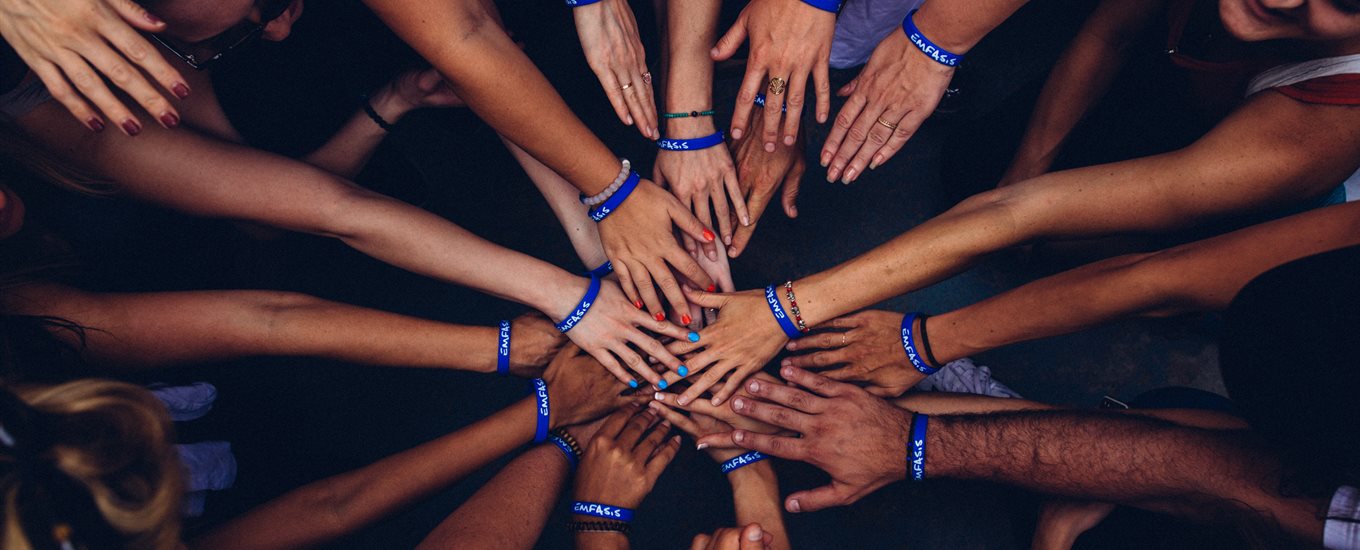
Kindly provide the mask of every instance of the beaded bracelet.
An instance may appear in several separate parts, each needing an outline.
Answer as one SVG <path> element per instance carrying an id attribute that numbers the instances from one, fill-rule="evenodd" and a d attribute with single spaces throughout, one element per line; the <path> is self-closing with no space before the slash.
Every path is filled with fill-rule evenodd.
<path id="1" fill-rule="evenodd" d="M 606 218 L 626 200 L 636 188 L 640 181 L 640 176 L 634 172 L 628 178 L 620 188 L 602 204 L 589 212 L 590 218 L 596 222 L 601 222 Z"/>
<path id="2" fill-rule="evenodd" d="M 951 67 L 957 67 L 963 59 L 963 55 L 953 53 L 937 45 L 924 36 L 914 22 L 913 17 L 918 10 L 912 10 L 904 19 L 902 25 L 903 31 L 911 42 L 926 56 L 943 65 Z"/>
<path id="3" fill-rule="evenodd" d="M 786 291 L 786 297 L 789 301 L 790 305 L 790 311 L 793 315 L 796 321 L 797 326 L 800 332 L 805 333 L 809 332 L 809 329 L 804 322 L 794 293 L 791 280 L 785 282 L 784 287 Z"/>
<path id="4" fill-rule="evenodd" d="M 574 438 L 560 428 L 551 431 L 548 440 L 552 444 L 561 451 L 571 467 L 575 468 L 579 462 L 581 455 L 580 449 Z"/>
<path id="5" fill-rule="evenodd" d="M 785 313 L 782 306 L 779 302 L 775 289 L 775 285 L 771 284 L 765 288 L 766 300 L 771 311 L 780 327 L 789 339 L 796 339 L 803 336 L 795 324 L 788 317 Z"/>
<path id="6" fill-rule="evenodd" d="M 569 521 L 567 524 L 567 530 L 574 533 L 591 532 L 617 532 L 626 535 L 630 533 L 631 528 L 629 524 L 621 521 Z"/>
<path id="7" fill-rule="evenodd" d="M 716 114 L 716 110 L 706 110 L 704 111 L 676 112 L 677 113 L 665 113 L 661 116 L 664 119 L 687 118 L 691 117 L 712 116 Z"/>
<path id="8" fill-rule="evenodd" d="M 596 195 L 588 197 L 583 194 L 580 195 L 580 201 L 585 205 L 589 207 L 602 203 L 615 193 L 623 184 L 631 171 L 631 163 L 627 158 L 621 160 L 621 169 L 619 173 L 609 186 Z"/>

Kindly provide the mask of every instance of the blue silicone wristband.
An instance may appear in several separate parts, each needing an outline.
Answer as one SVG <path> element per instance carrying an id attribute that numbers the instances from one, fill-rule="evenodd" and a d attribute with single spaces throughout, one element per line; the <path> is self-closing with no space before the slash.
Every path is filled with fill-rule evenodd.
<path id="1" fill-rule="evenodd" d="M 765 288 L 765 296 L 770 309 L 781 328 L 790 339 L 797 339 L 803 335 L 794 323 L 788 316 L 779 302 L 777 294 L 775 290 L 775 285 L 771 284 Z"/>
<path id="2" fill-rule="evenodd" d="M 601 283 L 599 278 L 592 277 L 588 289 L 579 304 L 569 316 L 557 324 L 556 327 L 560 332 L 565 333 L 569 331 L 576 326 L 587 313 L 591 307 L 600 289 Z"/>
<path id="3" fill-rule="evenodd" d="M 630 522 L 633 517 L 633 511 L 629 509 L 590 502 L 582 501 L 574 501 L 572 505 L 572 514 L 592 516 L 612 520 L 624 522 Z"/>
<path id="4" fill-rule="evenodd" d="M 743 467 L 769 458 L 758 451 L 751 451 L 728 460 L 720 465 L 721 473 L 726 474 Z"/>
<path id="5" fill-rule="evenodd" d="M 501 320 L 499 329 L 497 367 L 497 373 L 501 375 L 505 375 L 509 374 L 510 360 L 511 322 L 507 320 Z"/>
<path id="6" fill-rule="evenodd" d="M 612 261 L 606 261 L 606 262 L 586 273 L 587 276 L 598 278 L 603 278 L 613 272 Z"/>
<path id="7" fill-rule="evenodd" d="M 566 5 L 573 8 L 593 4 L 598 2 L 601 0 L 565 0 Z"/>
<path id="8" fill-rule="evenodd" d="M 762 108 L 766 107 L 766 98 L 764 94 L 757 94 L 755 98 L 753 103 L 758 106 Z M 780 112 L 787 112 L 787 106 L 788 105 L 784 104 Z"/>
<path id="9" fill-rule="evenodd" d="M 634 171 L 617 191 L 612 195 L 602 204 L 590 212 L 590 217 L 596 222 L 602 221 L 611 213 L 621 205 L 635 189 L 639 183 L 641 177 Z"/>
<path id="10" fill-rule="evenodd" d="M 904 19 L 902 25 L 903 31 L 911 42 L 925 55 L 938 63 L 951 67 L 957 67 L 963 59 L 963 55 L 953 53 L 940 47 L 928 39 L 915 25 L 913 17 L 917 10 L 913 10 Z"/>
<path id="11" fill-rule="evenodd" d="M 803 3 L 828 12 L 834 13 L 838 13 L 842 3 L 838 0 L 802 0 Z"/>
<path id="12" fill-rule="evenodd" d="M 909 477 L 915 481 L 921 481 L 925 479 L 925 466 L 926 456 L 925 452 L 928 416 L 917 412 L 913 417 L 910 435 L 907 444 L 907 456 Z"/>
<path id="13" fill-rule="evenodd" d="M 698 138 L 688 139 L 663 139 L 656 142 L 659 149 L 671 151 L 694 151 L 706 149 L 723 143 L 724 135 L 721 130 L 711 135 Z"/>
<path id="14" fill-rule="evenodd" d="M 902 345 L 909 361 L 913 367 L 924 375 L 929 376 L 939 371 L 939 369 L 928 364 L 923 357 L 917 350 L 914 340 L 914 323 L 920 312 L 912 312 L 904 315 L 901 326 L 901 333 Z"/>
<path id="15" fill-rule="evenodd" d="M 563 453 L 571 467 L 575 468 L 578 463 L 575 453 L 567 442 L 557 435 L 551 435 L 548 439 L 548 441 L 558 448 Z"/>
<path id="16" fill-rule="evenodd" d="M 537 420 L 534 439 L 534 443 L 541 443 L 545 441 L 549 432 L 550 414 L 550 410 L 549 395 L 546 383 L 542 378 L 534 378 L 531 382 L 535 397 L 537 412 Z"/>

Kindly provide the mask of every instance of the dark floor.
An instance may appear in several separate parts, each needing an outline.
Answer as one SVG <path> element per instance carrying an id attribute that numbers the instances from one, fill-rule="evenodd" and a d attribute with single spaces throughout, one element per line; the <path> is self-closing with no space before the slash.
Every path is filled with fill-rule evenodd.
<path id="1" fill-rule="evenodd" d="M 1091 2 L 1036 1 L 975 51 L 958 80 L 964 92 L 961 112 L 931 120 L 899 155 L 852 186 L 827 183 L 814 158 L 825 130 L 814 130 L 796 222 L 770 209 L 748 253 L 733 264 L 738 288 L 748 288 L 821 270 L 877 245 L 990 184 L 1004 166 L 1044 73 Z M 181 427 L 181 439 L 230 439 L 241 462 L 237 488 L 209 498 L 209 516 L 193 527 L 203 528 L 308 481 L 351 469 L 464 425 L 522 396 L 524 382 L 453 373 L 367 368 L 316 361 L 262 359 L 161 374 L 159 379 L 210 379 L 220 389 L 219 407 L 206 419 Z M 196 221 L 102 201 L 79 213 L 130 227 L 125 234 L 76 235 L 99 284 L 108 288 L 260 287 L 299 290 L 342 301 L 442 320 L 489 324 L 523 308 L 383 266 L 331 240 L 294 235 L 263 242 L 246 238 L 225 223 Z M 488 129 L 462 110 L 419 113 L 402 122 L 360 179 L 361 183 L 439 213 L 492 240 L 573 269 L 580 268 L 544 202 Z M 406 55 L 348 2 L 312 5 L 293 42 L 259 52 L 218 74 L 225 103 L 244 133 L 263 146 L 290 153 L 305 151 L 354 109 L 353 97 L 384 77 Z M 1120 322 L 1073 335 L 1006 347 L 975 358 L 1027 398 L 1090 407 L 1103 395 L 1129 396 L 1160 385 L 1187 385 L 1221 392 L 1211 318 Z M 1027 546 L 1035 498 L 993 484 L 934 481 L 921 485 L 893 485 L 850 507 L 788 518 L 792 539 L 798 548 L 1006 548 Z M 506 5 L 507 22 L 581 115 L 623 156 L 648 160 L 651 146 L 617 123 L 580 57 L 566 9 L 552 3 L 534 7 Z M 638 548 L 686 547 L 693 534 L 733 523 L 728 488 L 708 458 L 686 447 L 640 509 L 633 539 Z M 889 309 L 939 312 L 971 303 L 1068 265 L 1066 260 L 1001 253 L 965 273 L 882 305 Z M 398 548 L 413 545 L 494 470 L 490 469 L 336 546 L 344 548 Z M 1087 547 L 1209 547 L 1204 530 L 1181 530 L 1163 518 L 1113 519 L 1114 524 L 1163 526 L 1091 534 Z M 821 484 L 825 476 L 799 463 L 778 465 L 785 492 Z M 559 516 L 551 521 L 540 546 L 559 549 L 568 545 Z M 730 109 L 730 82 L 716 103 Z M 649 26 L 646 6 L 638 6 L 644 30 Z M 649 161 L 638 160 L 639 173 L 650 173 Z M 165 256 L 183 260 L 167 267 Z"/>

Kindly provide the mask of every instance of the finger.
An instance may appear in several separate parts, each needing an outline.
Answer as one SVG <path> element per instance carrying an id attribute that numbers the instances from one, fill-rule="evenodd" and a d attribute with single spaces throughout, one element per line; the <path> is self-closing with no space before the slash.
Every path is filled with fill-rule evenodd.
<path id="1" fill-rule="evenodd" d="M 687 404 L 700 399 L 705 391 L 717 384 L 730 368 L 720 361 L 715 361 L 716 357 L 712 356 L 712 352 L 706 352 L 690 359 L 692 377 L 695 372 L 702 372 L 699 376 L 691 379 L 691 386 L 677 398 L 677 403 Z"/>
<path id="2" fill-rule="evenodd" d="M 754 233 L 756 227 L 770 201 L 770 195 L 763 191 L 753 191 L 748 202 L 748 209 L 752 216 L 750 225 L 739 228 L 734 238 L 734 243 L 729 249 L 729 256 L 736 257 L 744 251 Z"/>
<path id="3" fill-rule="evenodd" d="M 792 460 L 805 461 L 808 455 L 807 445 L 806 441 L 789 436 L 769 435 L 761 434 L 744 430 L 734 430 L 731 434 L 731 441 L 740 447 L 755 450 L 769 455 Z"/>
<path id="4" fill-rule="evenodd" d="M 733 25 L 717 42 L 715 46 L 710 52 L 711 58 L 715 61 L 722 61 L 731 57 L 747 39 L 747 17 L 744 9 Z"/>
<path id="5" fill-rule="evenodd" d="M 819 158 L 820 165 L 828 168 L 827 175 L 827 182 L 835 182 L 840 176 L 842 168 L 832 164 L 833 159 L 838 155 L 843 147 L 850 147 L 845 142 L 848 138 L 848 134 L 852 126 L 857 120 L 866 106 L 866 101 L 862 95 L 852 95 L 842 106 L 828 135 Z"/>
<path id="6" fill-rule="evenodd" d="M 742 385 L 748 377 L 739 370 L 733 372 L 726 380 L 721 388 L 713 396 L 709 402 L 717 407 L 726 402 L 734 394 L 741 389 Z"/>
<path id="7" fill-rule="evenodd" d="M 721 406 L 715 406 L 709 400 L 698 399 L 689 401 L 684 404 L 679 403 L 679 395 L 662 392 L 658 392 L 653 395 L 654 400 L 664 405 L 673 406 L 686 411 L 705 415 L 717 418 L 725 417 L 731 414 L 728 408 Z"/>
<path id="8" fill-rule="evenodd" d="M 864 381 L 865 379 L 863 370 L 854 366 L 847 366 L 839 368 L 821 371 L 821 374 L 832 380 L 841 381 Z M 794 362 L 790 362 L 786 365 L 802 368 L 806 366 Z"/>
<path id="9" fill-rule="evenodd" d="M 849 344 L 849 339 L 846 332 L 831 332 L 829 331 L 812 334 L 796 340 L 791 340 L 784 348 L 789 351 L 819 349 L 831 349 L 840 348 Z"/>
<path id="10" fill-rule="evenodd" d="M 808 72 L 799 72 L 791 75 L 786 98 L 787 112 L 784 118 L 784 128 L 782 141 L 784 146 L 793 146 L 796 140 L 801 119 L 801 113 L 805 102 L 808 77 Z"/>
<path id="11" fill-rule="evenodd" d="M 834 381 L 826 377 L 810 371 L 794 367 L 781 367 L 781 376 L 787 381 L 807 389 L 819 395 L 827 397 L 835 397 L 843 394 L 854 386 Z"/>
<path id="12" fill-rule="evenodd" d="M 805 431 L 811 419 L 809 415 L 787 407 L 771 403 L 767 403 L 746 397 L 737 397 L 730 402 L 733 411 L 744 416 L 756 419 L 769 424 L 789 429 L 800 433 Z"/>
<path id="13" fill-rule="evenodd" d="M 812 73 L 816 98 L 816 119 L 819 124 L 824 123 L 829 119 L 831 99 L 831 89 L 829 75 L 829 58 L 819 56 Z"/>
<path id="14" fill-rule="evenodd" d="M 804 413 L 819 414 L 825 411 L 827 404 L 826 399 L 813 395 L 803 390 L 775 382 L 751 379 L 746 382 L 745 387 L 750 394 L 775 404 L 779 404 Z M 736 410 L 735 402 L 732 407 Z"/>
<path id="15" fill-rule="evenodd" d="M 657 121 L 657 115 L 653 90 L 647 79 L 642 76 L 647 71 L 646 67 L 639 62 L 635 74 L 638 82 L 636 86 L 639 103 L 642 109 L 640 113 L 635 113 L 634 117 L 646 130 L 645 136 L 655 140 L 660 138 Z M 639 44 L 637 56 L 639 60 L 645 59 L 645 53 L 641 52 L 641 47 Z"/>
<path id="16" fill-rule="evenodd" d="M 641 103 L 641 99 L 639 91 L 643 86 L 639 76 L 619 74 L 619 78 L 621 81 L 621 92 L 629 113 L 628 118 L 628 123 L 634 125 L 647 136 L 650 137 L 649 131 L 642 122 L 644 113 Z"/>
<path id="17" fill-rule="evenodd" d="M 787 510 L 794 513 L 803 512 L 813 512 L 832 507 L 850 504 L 853 500 L 833 483 L 825 486 L 809 490 L 796 492 L 790 495 L 784 503 Z"/>
<path id="18" fill-rule="evenodd" d="M 39 62 L 29 62 L 29 66 L 44 84 L 51 95 L 76 118 L 92 131 L 101 131 L 105 126 L 104 120 L 69 84 L 66 78 L 56 66 L 46 61 Z"/>
<path id="19" fill-rule="evenodd" d="M 744 528 L 741 532 L 739 550 L 762 550 L 766 544 L 767 535 L 758 523 L 751 523 Z"/>
<path id="20" fill-rule="evenodd" d="M 797 210 L 796 201 L 800 189 L 802 170 L 795 171 L 791 170 L 785 177 L 781 202 L 785 212 L 789 218 L 796 218 L 798 214 Z"/>
<path id="21" fill-rule="evenodd" d="M 632 386 L 637 383 L 636 377 L 623 368 L 615 357 L 606 349 L 602 349 L 589 352 L 591 356 L 597 360 L 607 370 L 623 383 Z"/>
<path id="22" fill-rule="evenodd" d="M 765 72 L 764 67 L 758 65 L 754 59 L 749 59 L 747 66 L 747 70 L 737 93 L 731 126 L 731 135 L 734 140 L 739 140 L 746 137 L 745 132 L 753 113 L 755 97 L 763 89 Z M 764 116 L 759 113 L 754 116 Z"/>
<path id="23" fill-rule="evenodd" d="M 654 339 L 639 331 L 635 330 L 631 330 L 625 336 L 627 340 L 668 368 L 668 369 L 677 370 L 683 362 L 673 355 L 662 345 Z M 648 380 L 655 383 L 660 381 L 659 374 L 656 380 Z M 656 373 L 651 368 L 647 368 L 649 372 Z"/>
<path id="24" fill-rule="evenodd" d="M 631 451 L 646 433 L 647 429 L 651 427 L 657 417 L 648 409 L 643 409 L 632 416 L 615 439 L 620 448 L 627 451 Z"/>
<path id="25" fill-rule="evenodd" d="M 641 312 L 644 306 L 639 294 L 636 290 L 631 278 L 630 273 L 625 263 L 621 261 L 615 262 L 610 261 L 618 278 L 618 282 L 625 295 L 633 305 Z"/>
<path id="26" fill-rule="evenodd" d="M 693 211 L 697 218 L 703 223 L 711 225 L 713 219 L 711 206 L 709 196 L 709 190 L 710 182 L 703 182 L 701 187 L 702 191 L 695 197 L 693 205 Z M 702 243 L 703 248 L 706 255 L 710 261 L 717 261 L 717 253 L 716 248 L 718 244 L 716 238 L 714 241 Z"/>
<path id="27" fill-rule="evenodd" d="M 670 209 L 673 222 L 682 232 L 703 243 L 711 243 L 716 237 L 713 232 L 687 209 L 677 205 Z M 697 282 L 699 279 L 691 279 Z"/>
<path id="28" fill-rule="evenodd" d="M 606 419 L 597 431 L 596 437 L 600 437 L 612 439 L 616 439 L 627 423 L 634 415 L 640 411 L 640 406 L 633 404 L 629 404 L 621 407 L 609 416 Z"/>
<path id="29" fill-rule="evenodd" d="M 690 550 L 706 550 L 709 548 L 710 540 L 709 536 L 705 534 L 699 534 L 693 539 Z"/>
<path id="30" fill-rule="evenodd" d="M 667 406 L 659 400 L 653 400 L 648 405 L 653 411 L 660 415 L 667 421 L 681 430 L 695 438 L 705 435 L 693 420 L 678 411 Z"/>
<path id="31" fill-rule="evenodd" d="M 606 68 L 601 70 L 596 71 L 611 106 L 620 120 L 627 125 L 633 124 L 633 120 L 629 114 L 629 107 L 626 102 L 622 88 L 622 84 L 611 69 Z"/>
<path id="32" fill-rule="evenodd" d="M 653 370 L 649 366 L 645 360 L 639 355 L 633 351 L 624 342 L 618 342 L 613 346 L 609 350 L 626 364 L 629 369 L 636 373 L 638 377 L 645 379 L 649 384 L 657 385 L 662 381 L 660 376 Z"/>
<path id="33" fill-rule="evenodd" d="M 884 146 L 874 156 L 870 163 L 871 169 L 880 166 L 894 156 L 915 133 L 927 116 L 921 113 L 928 112 L 923 110 L 918 111 L 914 110 L 908 113 L 899 123 L 892 136 Z"/>
<path id="34" fill-rule="evenodd" d="M 121 26 L 109 26 L 101 29 L 109 42 L 115 46 L 124 58 L 138 66 L 158 82 L 160 86 L 182 100 L 189 95 L 190 89 L 184 77 L 146 38 L 134 30 Z M 131 4 L 141 14 L 148 14 L 132 0 L 116 0 L 114 3 L 120 6 Z M 159 18 L 152 17 L 158 21 L 156 28 L 147 30 L 159 31 L 163 24 L 159 22 Z M 146 21 L 145 15 L 139 15 L 134 18 Z M 153 113 L 158 111 L 148 110 Z"/>
<path id="35" fill-rule="evenodd" d="M 678 281 L 665 261 L 657 261 L 649 266 L 650 274 L 673 310 L 678 313 L 687 311 L 689 306 Z M 693 259 L 681 252 L 676 252 L 673 257 L 689 263 L 694 263 Z M 665 316 L 657 317 L 657 321 L 665 321 Z"/>
<path id="36" fill-rule="evenodd" d="M 154 117 L 166 128 L 172 128 L 178 125 L 180 121 L 179 115 L 167 99 L 154 87 L 146 79 L 139 69 L 128 63 L 124 57 L 109 49 L 101 47 L 84 53 L 88 61 L 111 83 L 124 91 L 141 105 L 143 109 Z M 111 93 L 108 100 L 118 101 Z"/>
<path id="37" fill-rule="evenodd" d="M 649 478 L 654 479 L 658 477 L 661 473 L 671 462 L 677 454 L 680 447 L 681 439 L 678 434 L 665 442 L 652 456 L 647 463 L 646 468 Z"/>
<path id="38" fill-rule="evenodd" d="M 869 393 L 877 397 L 884 398 L 886 399 L 899 397 L 905 390 L 898 390 L 894 388 L 874 386 L 869 386 L 864 389 Z"/>
<path id="39" fill-rule="evenodd" d="M 73 55 L 68 55 L 59 60 L 61 68 L 65 73 L 68 79 L 84 97 L 103 113 L 106 118 L 117 126 L 127 135 L 134 136 L 142 131 L 142 123 L 108 88 L 102 79 L 83 58 Z"/>
<path id="40" fill-rule="evenodd" d="M 789 72 L 776 68 L 771 68 L 764 86 L 766 95 L 766 104 L 763 110 L 764 122 L 760 138 L 766 152 L 774 152 L 779 139 L 780 122 L 787 109 L 780 108 L 785 105 L 788 89 L 787 80 L 781 93 L 775 94 L 770 92 L 770 81 L 777 77 L 783 79 L 789 78 Z M 795 116 L 792 111 L 788 110 L 788 116 Z"/>
<path id="41" fill-rule="evenodd" d="M 694 258 L 678 253 L 674 253 L 666 256 L 666 262 L 688 280 L 694 284 L 695 291 L 700 288 L 709 291 L 717 290 L 715 282 Z M 685 305 L 690 302 L 686 297 Z M 682 296 L 688 296 L 682 291 Z M 676 289 L 681 290 L 677 284 Z"/>
<path id="42" fill-rule="evenodd" d="M 725 187 L 733 209 L 742 226 L 749 226 L 751 223 L 751 217 L 742 194 L 738 178 L 735 169 L 729 166 L 723 175 Z M 729 246 L 733 243 L 728 239 L 726 242 Z"/>
<path id="43" fill-rule="evenodd" d="M 651 331 L 680 341 L 687 341 L 689 332 L 687 328 L 676 325 L 664 319 L 659 321 L 647 316 L 646 312 L 638 312 L 643 316 L 635 324 L 647 328 Z M 642 343 L 634 342 L 641 347 L 647 343 Z"/>
<path id="44" fill-rule="evenodd" d="M 713 207 L 712 212 L 717 221 L 718 231 L 724 245 L 730 245 L 732 241 L 732 213 L 727 198 L 723 181 L 714 181 L 710 198 Z M 731 168 L 727 167 L 720 176 L 724 178 Z M 716 251 L 713 261 L 717 261 Z"/>
<path id="45" fill-rule="evenodd" d="M 653 410 L 649 409 L 647 411 L 660 421 L 646 431 L 641 439 L 636 446 L 632 448 L 633 455 L 638 462 L 646 462 L 656 451 L 661 444 L 665 442 L 672 425 Z"/>
<path id="46" fill-rule="evenodd" d="M 843 97 L 847 97 L 853 94 L 858 87 L 859 78 L 857 76 L 837 91 L 837 95 Z"/>
<path id="47" fill-rule="evenodd" d="M 104 3 L 111 8 L 128 24 L 145 31 L 156 32 L 164 30 L 165 24 L 161 19 L 153 15 L 133 0 L 109 0 Z"/>
<path id="48" fill-rule="evenodd" d="M 858 177 L 863 168 L 851 166 L 852 161 L 863 147 L 876 147 L 882 143 L 870 142 L 871 136 L 878 136 L 886 142 L 875 130 L 887 130 L 876 121 L 885 114 L 881 106 L 871 103 L 862 110 L 847 132 L 845 140 L 831 161 L 831 169 L 841 173 L 841 181 L 848 184 Z"/>
<path id="49" fill-rule="evenodd" d="M 882 123 L 886 122 L 892 125 L 898 125 L 903 118 L 904 114 L 894 110 L 886 110 L 868 126 L 868 134 L 863 145 L 850 161 L 849 166 L 846 172 L 847 183 L 853 183 L 870 165 L 871 161 L 893 136 L 898 126 L 890 127 Z"/>
<path id="50" fill-rule="evenodd" d="M 627 263 L 630 274 L 645 306 L 650 315 L 657 321 L 665 320 L 665 310 L 656 292 L 651 278 L 651 274 L 642 263 L 634 261 Z M 619 266 L 619 262 L 614 262 L 615 267 Z"/>

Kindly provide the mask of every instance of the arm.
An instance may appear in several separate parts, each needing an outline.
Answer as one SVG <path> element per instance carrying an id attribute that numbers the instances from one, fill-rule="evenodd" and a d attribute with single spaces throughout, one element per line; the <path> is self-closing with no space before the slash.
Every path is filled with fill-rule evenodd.
<path id="1" fill-rule="evenodd" d="M 533 438 L 538 404 L 533 396 L 458 431 L 381 460 L 366 467 L 311 483 L 273 500 L 217 528 L 192 543 L 191 548 L 295 548 L 320 544 L 350 533 L 452 483 Z M 577 349 L 570 346 L 556 357 L 545 376 L 548 387 L 552 427 L 570 425 L 592 420 L 627 402 L 607 374 Z"/>
<path id="2" fill-rule="evenodd" d="M 680 435 L 668 437 L 671 426 L 649 409 L 630 406 L 619 409 L 607 418 L 585 448 L 574 484 L 573 500 L 634 510 L 651 491 L 658 477 L 670 463 L 680 448 Z M 581 531 L 575 533 L 576 548 L 596 550 L 629 549 L 628 537 L 619 532 Z M 603 518 L 573 513 L 572 521 L 598 521 Z"/>
<path id="3" fill-rule="evenodd" d="M 640 39 L 634 14 L 627 0 L 602 0 L 595 3 L 571 8 L 583 51 L 590 67 L 596 74 L 616 114 L 624 124 L 633 125 L 648 139 L 659 139 L 651 73 L 647 69 L 645 52 Z"/>
<path id="4" fill-rule="evenodd" d="M 418 549 L 452 548 L 483 549 L 533 548 L 541 534 L 557 498 L 570 476 L 570 466 L 560 452 L 549 445 L 539 445 L 529 450 L 511 462 L 433 530 L 419 545 Z"/>
<path id="5" fill-rule="evenodd" d="M 1097 236 L 1120 233 L 1166 231 L 1225 216 L 1285 207 L 1325 193 L 1355 171 L 1360 152 L 1360 109 L 1303 104 L 1276 93 L 1260 93 L 1204 137 L 1185 149 L 1150 157 L 1047 174 L 1022 183 L 973 196 L 944 213 L 850 261 L 794 282 L 797 299 L 807 326 L 814 326 L 905 292 L 924 287 L 966 269 L 986 254 L 1035 239 Z M 734 368 L 745 374 L 765 364 L 788 340 L 773 319 L 761 291 L 722 295 L 693 292 L 690 298 L 704 307 L 722 309 L 718 322 L 701 331 L 702 343 L 672 343 L 671 352 L 685 355 L 702 346 L 706 350 L 686 363 L 692 371 L 717 363 L 721 367 L 700 376 L 685 396 L 692 400 Z M 724 400 L 735 386 L 730 382 L 716 395 Z M 786 311 L 789 306 L 781 291 L 779 299 Z"/>
<path id="6" fill-rule="evenodd" d="M 86 328 L 85 353 L 89 359 L 105 364 L 142 368 L 216 361 L 249 356 L 313 356 L 361 364 L 496 372 L 497 328 L 448 324 L 333 302 L 301 294 L 270 291 L 210 291 L 131 294 L 99 294 L 54 284 L 34 283 L 7 292 L 4 309 L 20 314 L 52 316 L 66 319 Z M 524 316 L 512 322 L 511 371 L 521 375 L 537 373 L 558 350 L 564 339 L 546 319 Z M 73 340 L 69 331 L 56 331 L 53 335 Z"/>
<path id="7" fill-rule="evenodd" d="M 776 550 L 787 550 L 791 547 L 783 521 L 783 513 L 776 474 L 770 462 L 766 460 L 731 472 L 727 477 L 732 487 L 736 517 L 736 525 L 747 525 L 757 523 L 774 539 L 767 545 Z"/>
<path id="8" fill-rule="evenodd" d="M 520 147 L 502 137 L 501 140 L 546 200 L 561 224 L 578 256 L 582 261 L 586 269 L 593 269 L 603 264 L 608 260 L 601 244 L 598 227 L 588 215 L 587 208 L 579 201 L 579 191 L 559 175 L 530 155 Z"/>
<path id="9" fill-rule="evenodd" d="M 1001 179 L 1000 185 L 1026 180 L 1048 171 L 1070 132 L 1107 90 L 1125 61 L 1129 48 L 1139 31 L 1150 23 L 1161 7 L 1158 2 L 1134 2 L 1106 0 L 1097 7 L 1053 68 L 1033 110 L 1028 126 L 1009 169 Z"/>

